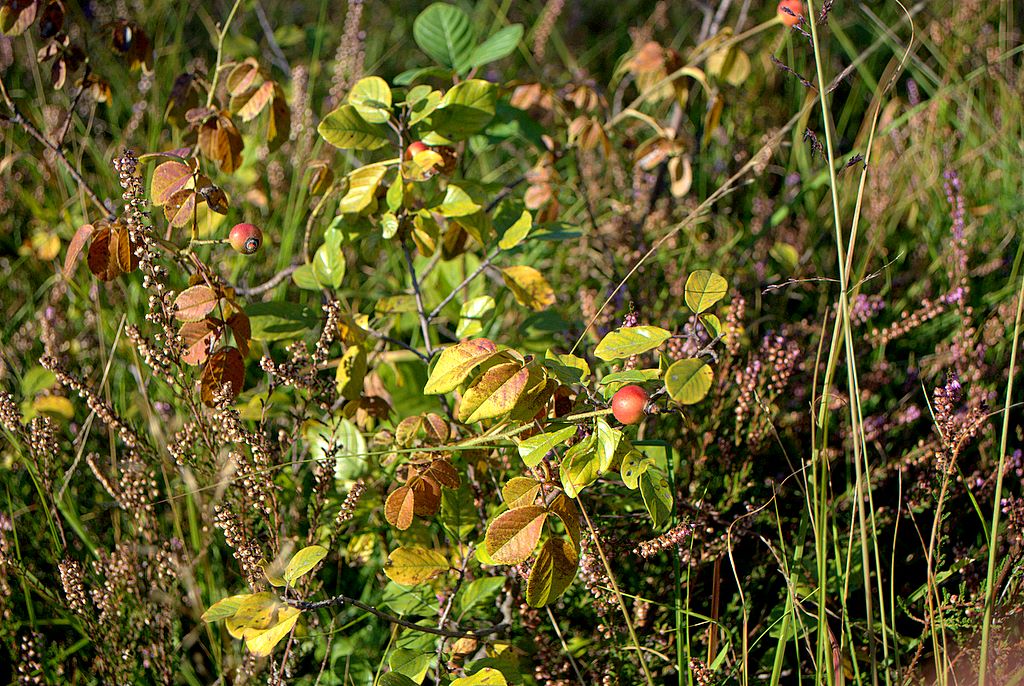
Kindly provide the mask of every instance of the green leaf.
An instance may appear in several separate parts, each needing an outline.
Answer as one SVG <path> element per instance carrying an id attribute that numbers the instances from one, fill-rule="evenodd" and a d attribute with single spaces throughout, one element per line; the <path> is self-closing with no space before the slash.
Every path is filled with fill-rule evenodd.
<path id="1" fill-rule="evenodd" d="M 709 313 L 704 313 L 699 316 L 699 320 L 706 330 L 712 337 L 716 337 L 722 334 L 722 325 L 720 320 L 716 315 Z"/>
<path id="2" fill-rule="evenodd" d="M 465 190 L 454 184 L 449 184 L 447 188 L 444 199 L 441 204 L 437 206 L 436 210 L 446 217 L 461 217 L 471 215 L 480 210 L 481 206 L 473 200 Z"/>
<path id="3" fill-rule="evenodd" d="M 344 254 L 341 248 L 342 233 L 336 229 L 328 229 L 325 233 L 324 242 L 317 250 L 313 257 L 312 268 L 313 275 L 317 282 L 324 286 L 329 286 L 335 289 L 339 288 L 343 280 L 346 270 L 346 263 Z"/>
<path id="4" fill-rule="evenodd" d="M 600 476 L 601 459 L 595 449 L 596 436 L 592 434 L 573 446 L 567 451 L 561 463 L 560 474 L 561 482 L 567 495 L 572 498 L 576 498 L 582 489 L 594 482 Z"/>
<path id="5" fill-rule="evenodd" d="M 539 464 L 545 455 L 557 446 L 564 445 L 566 441 L 576 433 L 576 426 L 569 426 L 555 431 L 538 434 L 522 441 L 518 446 L 518 451 L 526 466 L 531 468 Z"/>
<path id="6" fill-rule="evenodd" d="M 459 72 L 466 70 L 469 64 L 469 59 L 476 41 L 476 35 L 469 17 L 457 6 L 434 2 L 418 15 L 413 24 L 413 36 L 416 43 L 429 57 L 443 66 Z"/>
<path id="7" fill-rule="evenodd" d="M 571 354 L 556 354 L 548 350 L 542 363 L 562 384 L 586 383 L 591 374 L 590 366 L 584 359 Z"/>
<path id="8" fill-rule="evenodd" d="M 639 479 L 647 470 L 654 466 L 655 462 L 654 458 L 644 454 L 638 450 L 632 449 L 626 453 L 622 460 L 619 471 L 624 483 L 629 489 L 634 490 L 639 486 Z"/>
<path id="9" fill-rule="evenodd" d="M 285 340 L 299 337 L 320 325 L 320 318 L 312 308 L 294 302 L 278 301 L 277 302 L 255 303 L 246 306 L 245 311 L 250 320 L 251 338 L 255 340 L 270 341 Z"/>
<path id="10" fill-rule="evenodd" d="M 595 433 L 596 437 L 597 454 L 599 458 L 599 468 L 602 473 L 608 470 L 612 463 L 616 452 L 623 437 L 621 430 L 613 428 L 608 423 L 603 417 L 599 417 L 596 421 L 596 429 Z"/>
<path id="11" fill-rule="evenodd" d="M 377 682 L 377 686 L 418 686 L 418 683 L 407 676 L 397 672 L 389 672 L 382 674 Z"/>
<path id="12" fill-rule="evenodd" d="M 404 196 L 404 184 L 402 178 L 401 171 L 398 170 L 394 179 L 388 188 L 385 198 L 388 209 L 394 214 L 403 206 Z M 395 227 L 397 230 L 397 221 Z"/>
<path id="13" fill-rule="evenodd" d="M 453 140 L 462 140 L 484 129 L 494 116 L 497 97 L 497 90 L 495 84 L 479 79 L 471 79 L 456 85 L 443 96 L 441 102 L 430 117 L 428 126 L 434 131 Z"/>
<path id="14" fill-rule="evenodd" d="M 711 367 L 701 359 L 692 358 L 680 360 L 674 363 L 665 372 L 665 386 L 669 396 L 675 401 L 684 405 L 694 404 L 701 401 L 707 394 L 712 385 L 714 377 Z"/>
<path id="15" fill-rule="evenodd" d="M 392 82 L 397 86 L 403 86 L 408 85 L 419 79 L 432 77 L 445 78 L 451 77 L 450 70 L 435 66 L 416 68 L 404 71 L 395 76 Z"/>
<path id="16" fill-rule="evenodd" d="M 312 264 L 305 264 L 298 267 L 292 274 L 292 281 L 300 288 L 306 290 L 318 291 L 324 286 L 317 279 L 314 272 Z"/>
<path id="17" fill-rule="evenodd" d="M 388 144 L 388 128 L 382 124 L 378 124 L 367 122 L 352 105 L 343 105 L 327 115 L 318 126 L 318 132 L 328 143 L 341 149 L 366 150 L 376 150 Z"/>
<path id="18" fill-rule="evenodd" d="M 241 604 L 245 599 L 249 598 L 251 594 L 240 594 L 223 598 L 212 605 L 202 614 L 201 619 L 205 622 L 209 623 L 234 616 Z"/>
<path id="19" fill-rule="evenodd" d="M 532 216 L 528 210 L 524 209 L 519 217 L 505 232 L 498 244 L 500 249 L 505 250 L 509 250 L 515 247 L 527 237 L 533 225 L 533 220 Z"/>
<path id="20" fill-rule="evenodd" d="M 348 102 L 366 122 L 373 124 L 384 124 L 390 119 L 392 100 L 391 91 L 384 79 L 376 76 L 369 76 L 361 79 L 354 84 L 348 98 Z"/>
<path id="21" fill-rule="evenodd" d="M 431 90 L 425 97 L 410 105 L 409 126 L 414 126 L 431 115 L 441 102 L 442 94 L 439 90 Z"/>
<path id="22" fill-rule="evenodd" d="M 474 531 L 476 524 L 479 520 L 479 516 L 475 507 L 472 493 L 464 483 L 457 489 L 443 488 L 441 494 L 441 504 L 440 519 L 443 526 L 456 538 L 463 541 Z"/>
<path id="23" fill-rule="evenodd" d="M 495 668 L 485 667 L 471 676 L 463 677 L 453 680 L 450 686 L 507 686 L 508 683 L 503 674 Z"/>
<path id="24" fill-rule="evenodd" d="M 546 508 L 539 506 L 527 506 L 506 511 L 494 518 L 488 527 L 485 539 L 486 550 L 498 564 L 516 565 L 530 557 L 539 541 L 548 513 Z"/>
<path id="25" fill-rule="evenodd" d="M 606 361 L 625 358 L 657 348 L 672 336 L 671 332 L 657 326 L 638 326 L 634 327 L 622 327 L 607 334 L 596 347 L 594 351 L 595 356 Z"/>
<path id="26" fill-rule="evenodd" d="M 451 568 L 448 561 L 440 552 L 417 545 L 401 547 L 390 553 L 388 561 L 384 566 L 384 573 L 394 582 L 402 585 L 413 586 L 423 582 Z"/>
<path id="27" fill-rule="evenodd" d="M 658 379 L 661 373 L 659 369 L 633 369 L 614 372 L 606 375 L 601 379 L 600 383 L 605 386 L 613 384 L 629 383 L 640 384 Z"/>
<path id="28" fill-rule="evenodd" d="M 487 602 L 492 597 L 501 590 L 505 583 L 505 577 L 485 577 L 479 578 L 466 585 L 458 597 L 457 600 L 460 610 L 460 615 L 466 613 L 476 605 Z"/>
<path id="29" fill-rule="evenodd" d="M 389 657 L 388 663 L 393 673 L 403 674 L 417 683 L 421 682 L 426 674 L 433 657 L 433 653 L 426 653 L 422 651 L 400 648 L 393 651 Z"/>
<path id="30" fill-rule="evenodd" d="M 523 394 L 529 377 L 529 369 L 523 367 L 519 361 L 496 364 L 488 369 L 473 381 L 464 394 L 457 413 L 458 420 L 468 424 L 497 417 L 511 412 Z"/>
<path id="31" fill-rule="evenodd" d="M 369 207 L 374 200 L 378 189 L 387 169 L 384 165 L 373 164 L 361 167 L 348 174 L 349 187 L 347 192 L 340 202 L 338 209 L 339 213 L 360 213 Z"/>
<path id="32" fill-rule="evenodd" d="M 469 300 L 462 304 L 460 311 L 460 317 L 456 331 L 456 337 L 462 339 L 479 334 L 483 329 L 483 321 L 486 315 L 495 308 L 495 302 L 492 296 L 484 295 Z"/>
<path id="33" fill-rule="evenodd" d="M 685 303 L 694 313 L 699 314 L 707 310 L 724 297 L 728 289 L 728 283 L 722 276 L 707 270 L 699 270 L 690 274 L 685 285 Z"/>
<path id="34" fill-rule="evenodd" d="M 639 477 L 641 493 L 646 507 L 652 519 L 654 528 L 659 528 L 668 521 L 671 515 L 672 502 L 672 495 L 667 481 L 664 475 L 658 468 L 650 467 Z"/>
<path id="35" fill-rule="evenodd" d="M 475 68 L 499 60 L 511 54 L 517 47 L 523 36 L 523 26 L 519 24 L 513 24 L 497 31 L 474 49 L 469 59 L 469 68 Z"/>
<path id="36" fill-rule="evenodd" d="M 437 363 L 432 370 L 424 389 L 424 393 L 429 395 L 447 393 L 458 387 L 475 367 L 494 356 L 497 352 L 497 348 L 493 342 L 485 338 L 480 338 L 459 343 L 444 350 L 441 354 Z"/>
<path id="37" fill-rule="evenodd" d="M 526 597 L 528 604 L 533 607 L 541 607 L 550 603 L 563 593 L 576 575 L 579 559 L 574 548 L 569 542 L 559 538 L 553 538 L 546 541 L 539 552 L 528 579 Z"/>
<path id="38" fill-rule="evenodd" d="M 283 579 L 290 585 L 313 569 L 327 554 L 327 549 L 322 546 L 316 545 L 312 545 L 304 548 L 300 550 L 291 558 L 286 567 L 283 574 Z"/>

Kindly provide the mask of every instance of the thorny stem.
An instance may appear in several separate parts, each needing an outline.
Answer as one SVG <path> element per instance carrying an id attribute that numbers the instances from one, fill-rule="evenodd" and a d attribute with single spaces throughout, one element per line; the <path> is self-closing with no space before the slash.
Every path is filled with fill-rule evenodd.
<path id="1" fill-rule="evenodd" d="M 21 112 L 10 97 L 2 78 L 0 78 L 0 96 L 12 114 L 8 120 L 18 125 L 28 134 L 40 143 L 58 159 L 72 177 L 77 185 L 96 206 L 106 218 L 111 219 L 115 216 L 104 204 L 98 195 L 88 184 L 79 172 L 66 157 L 61 149 L 55 145 L 34 126 Z"/>
<path id="2" fill-rule="evenodd" d="M 241 3 L 241 0 L 235 0 L 233 5 L 224 23 L 220 28 L 218 32 L 218 43 L 215 67 L 211 79 L 206 106 L 211 108 L 214 98 L 222 64 L 224 40 L 235 15 Z"/>
<path id="3" fill-rule="evenodd" d="M 337 595 L 325 600 L 319 601 L 305 601 L 293 599 L 283 599 L 285 603 L 304 611 L 330 607 L 348 605 L 358 608 L 390 623 L 417 631 L 450 638 L 475 638 L 501 632 L 509 626 L 504 622 L 493 626 L 463 631 L 454 631 L 418 624 L 387 613 L 360 601 L 343 595 Z"/>

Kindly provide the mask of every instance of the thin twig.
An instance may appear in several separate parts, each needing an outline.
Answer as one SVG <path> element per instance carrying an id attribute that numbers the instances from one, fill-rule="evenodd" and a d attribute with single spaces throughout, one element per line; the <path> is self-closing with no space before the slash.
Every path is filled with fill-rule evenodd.
<path id="1" fill-rule="evenodd" d="M 483 260 L 477 268 L 457 285 L 426 317 L 427 324 L 436 318 L 447 304 L 456 297 L 459 292 L 491 265 L 492 261 L 501 252 L 500 248 L 497 248 Z"/>
<path id="2" fill-rule="evenodd" d="M 284 281 L 302 265 L 300 264 L 291 264 L 262 284 L 248 288 L 235 288 L 236 295 L 247 296 L 258 295 L 272 289 L 280 284 Z"/>
<path id="3" fill-rule="evenodd" d="M 19 126 L 33 138 L 39 142 L 59 160 L 71 176 L 75 182 L 103 214 L 106 218 L 111 219 L 116 216 L 104 205 L 97 193 L 90 187 L 81 174 L 72 164 L 60 149 L 44 136 L 21 112 L 10 97 L 1 77 L 0 80 L 0 96 L 12 114 L 8 120 Z"/>
<path id="4" fill-rule="evenodd" d="M 304 601 L 292 599 L 284 599 L 285 603 L 304 611 L 347 605 L 358 608 L 390 623 L 417 631 L 450 638 L 475 638 L 501 632 L 509 626 L 504 623 L 478 629 L 470 629 L 466 631 L 451 631 L 418 624 L 387 613 L 360 601 L 343 595 L 338 595 L 321 601 Z"/>
<path id="5" fill-rule="evenodd" d="M 415 296 L 422 334 L 424 338 L 424 344 L 427 358 L 432 357 L 433 351 L 430 340 L 429 331 L 429 320 L 425 311 L 422 294 L 415 270 L 412 255 L 407 242 L 403 241 L 403 251 L 411 279 L 413 289 Z"/>

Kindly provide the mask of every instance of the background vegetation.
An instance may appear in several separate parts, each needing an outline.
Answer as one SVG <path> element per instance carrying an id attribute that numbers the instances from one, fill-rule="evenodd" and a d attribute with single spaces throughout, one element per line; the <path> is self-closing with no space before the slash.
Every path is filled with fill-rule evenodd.
<path id="1" fill-rule="evenodd" d="M 1024 506 L 1019 374 L 1022 116 L 1020 17 L 1013 2 L 817 2 L 787 11 L 759 0 L 457 3 L 462 12 L 413 2 L 92 2 L 5 0 L 0 3 L 0 592 L 1 677 L 13 683 L 591 684 L 860 683 L 1019 683 L 1024 677 L 1020 624 Z M 638 426 L 614 422 L 608 401 L 626 383 L 641 385 L 652 398 Z M 231 226 L 245 221 L 262 229 L 262 246 L 247 256 L 225 244 Z M 433 148 L 406 155 L 417 138 Z"/>

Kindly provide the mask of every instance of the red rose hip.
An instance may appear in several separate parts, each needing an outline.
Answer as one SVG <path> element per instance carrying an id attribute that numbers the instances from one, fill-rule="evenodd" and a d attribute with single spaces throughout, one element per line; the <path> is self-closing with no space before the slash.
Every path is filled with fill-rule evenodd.
<path id="1" fill-rule="evenodd" d="M 644 389 L 636 385 L 628 385 L 617 391 L 612 398 L 612 410 L 615 417 L 620 423 L 628 425 L 637 423 L 645 417 L 645 409 L 648 399 L 648 395 Z"/>
<path id="2" fill-rule="evenodd" d="M 804 8 L 801 0 L 781 0 L 778 5 L 777 12 L 783 24 L 789 27 L 797 25 L 800 21 L 804 14 Z"/>
<path id="3" fill-rule="evenodd" d="M 229 235 L 229 241 L 233 249 L 241 254 L 250 255 L 256 252 L 261 247 L 263 240 L 262 232 L 259 228 L 252 224 L 246 223 L 239 223 L 232 228 Z"/>
<path id="4" fill-rule="evenodd" d="M 414 141 L 406 148 L 405 155 L 406 159 L 412 160 L 415 155 L 429 149 L 427 145 L 421 141 Z"/>

